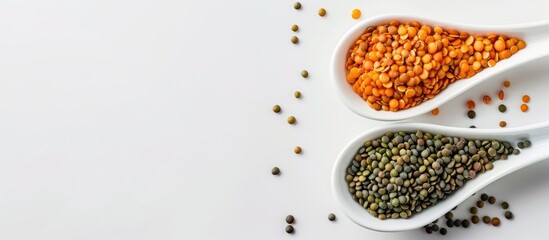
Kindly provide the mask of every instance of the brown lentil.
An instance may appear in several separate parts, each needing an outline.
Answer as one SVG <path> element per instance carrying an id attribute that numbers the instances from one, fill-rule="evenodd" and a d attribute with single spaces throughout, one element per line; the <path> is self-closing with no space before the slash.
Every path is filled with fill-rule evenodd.
<path id="1" fill-rule="evenodd" d="M 510 81 L 506 80 L 503 82 L 503 86 L 506 87 L 510 87 L 511 84 Z"/>
<path id="2" fill-rule="evenodd" d="M 432 98 L 456 80 L 468 78 L 488 67 L 493 66 L 501 59 L 509 57 L 520 48 L 516 46 L 521 40 L 501 35 L 491 34 L 487 36 L 474 36 L 464 32 L 425 25 L 413 21 L 407 24 L 394 20 L 387 23 L 366 28 L 365 32 L 358 38 L 350 49 L 345 66 L 347 70 L 347 82 L 352 85 L 352 90 L 365 100 L 369 106 L 376 110 L 395 111 L 406 109 L 417 105 Z M 504 41 L 509 40 L 509 47 Z"/>
<path id="3" fill-rule="evenodd" d="M 297 154 L 301 154 L 302 150 L 303 149 L 299 146 L 295 146 L 297 147 L 294 147 L 294 153 Z"/>
<path id="4" fill-rule="evenodd" d="M 488 199 L 488 201 L 490 204 L 494 204 L 496 202 L 496 198 L 494 196 L 490 196 Z"/>
<path id="5" fill-rule="evenodd" d="M 326 14 L 327 13 L 325 9 L 324 8 L 320 8 L 318 11 L 318 15 L 322 17 L 324 17 Z"/>
<path id="6" fill-rule="evenodd" d="M 530 99 L 530 96 L 526 95 L 522 96 L 522 101 L 525 103 L 529 103 Z"/>
<path id="7" fill-rule="evenodd" d="M 491 218 L 488 216 L 484 216 L 482 219 L 484 223 L 489 224 L 491 222 Z"/>
<path id="8" fill-rule="evenodd" d="M 475 224 L 477 224 L 480 220 L 478 216 L 477 215 L 473 215 L 471 218 L 471 222 Z"/>
<path id="9" fill-rule="evenodd" d="M 500 127 L 503 128 L 507 126 L 507 123 L 504 121 L 500 121 L 499 124 Z"/>
<path id="10" fill-rule="evenodd" d="M 475 214 L 479 213 L 478 212 L 478 209 L 475 207 L 471 207 L 470 209 L 470 213 Z"/>
<path id="11" fill-rule="evenodd" d="M 526 104 L 521 104 L 520 109 L 522 112 L 527 112 L 529 109 L 528 105 Z"/>
<path id="12" fill-rule="evenodd" d="M 295 25 L 295 24 L 291 26 L 291 30 L 294 32 L 297 32 L 299 29 L 298 25 Z"/>
<path id="13" fill-rule="evenodd" d="M 296 44 L 298 44 L 299 40 L 300 39 L 296 36 L 292 36 L 291 39 L 291 43 Z"/>
<path id="14" fill-rule="evenodd" d="M 293 224 L 295 222 L 295 218 L 291 215 L 288 215 L 285 219 L 286 223 L 291 224 Z"/>
<path id="15" fill-rule="evenodd" d="M 296 2 L 295 4 L 294 2 L 294 9 L 298 10 L 301 9 L 301 3 L 300 2 Z"/>
<path id="16" fill-rule="evenodd" d="M 483 208 L 484 206 L 484 201 L 477 201 L 477 203 L 476 204 L 478 208 Z"/>
<path id="17" fill-rule="evenodd" d="M 293 116 L 289 116 L 287 120 L 288 123 L 291 124 L 295 124 L 296 122 L 296 118 Z"/>
<path id="18" fill-rule="evenodd" d="M 493 218 L 492 218 L 491 222 L 493 226 L 497 226 L 496 227 L 500 225 L 500 219 L 496 217 L 495 217 Z"/>
<path id="19" fill-rule="evenodd" d="M 484 95 L 482 99 L 482 100 L 484 103 L 489 105 L 489 103 L 490 105 L 492 101 L 490 96 L 486 95 Z"/>
<path id="20" fill-rule="evenodd" d="M 299 99 L 300 97 L 301 99 L 301 92 L 299 91 L 295 91 L 294 93 L 294 97 Z"/>
<path id="21" fill-rule="evenodd" d="M 281 111 L 281 107 L 278 105 L 274 105 L 272 108 L 273 112 L 278 113 Z"/>
<path id="22" fill-rule="evenodd" d="M 308 78 L 308 74 L 309 75 L 307 70 L 302 70 L 301 73 L 300 73 L 303 78 Z"/>

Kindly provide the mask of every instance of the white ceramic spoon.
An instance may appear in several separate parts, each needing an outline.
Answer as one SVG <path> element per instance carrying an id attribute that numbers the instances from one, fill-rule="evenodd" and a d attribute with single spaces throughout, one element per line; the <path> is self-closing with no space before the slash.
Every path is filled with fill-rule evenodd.
<path id="1" fill-rule="evenodd" d="M 340 153 L 333 168 L 332 177 L 332 186 L 338 205 L 351 220 L 361 226 L 378 231 L 399 231 L 417 229 L 437 219 L 485 186 L 502 177 L 529 165 L 533 164 L 549 157 L 549 121 L 538 124 L 523 127 L 499 129 L 478 129 L 449 127 L 437 125 L 417 123 L 401 123 L 391 124 L 375 128 L 361 134 L 349 143 Z M 393 219 L 381 220 L 372 216 L 359 204 L 353 200 L 348 188 L 348 184 L 345 180 L 346 170 L 357 151 L 365 141 L 375 139 L 389 131 L 395 132 L 400 131 L 415 132 L 419 130 L 434 133 L 439 133 L 445 136 L 463 137 L 467 139 L 482 139 L 489 140 L 496 139 L 509 142 L 516 148 L 516 142 L 528 139 L 532 141 L 532 146 L 521 151 L 520 155 L 509 155 L 509 160 L 499 160 L 494 162 L 494 169 L 479 174 L 473 179 L 466 182 L 463 187 L 457 190 L 445 199 L 407 219 Z"/>
<path id="2" fill-rule="evenodd" d="M 545 56 L 549 56 L 549 22 L 539 22 L 526 24 L 506 25 L 472 25 L 448 22 L 408 15 L 389 14 L 370 18 L 358 23 L 345 34 L 339 42 L 332 56 L 331 65 L 331 75 L 335 88 L 344 104 L 351 110 L 357 114 L 371 119 L 391 121 L 410 118 L 430 111 L 480 83 L 485 80 L 508 70 L 522 67 Z M 454 29 L 472 34 L 479 34 L 486 35 L 490 33 L 502 34 L 519 38 L 526 42 L 527 47 L 513 55 L 509 59 L 501 60 L 493 67 L 485 69 L 470 78 L 459 80 L 451 84 L 432 99 L 422 103 L 414 107 L 396 112 L 384 111 L 377 111 L 369 107 L 363 99 L 356 94 L 346 80 L 346 74 L 345 63 L 349 49 L 359 36 L 363 34 L 367 27 L 389 22 L 393 20 L 404 22 L 414 21 L 432 26 L 440 26 L 446 29 Z"/>

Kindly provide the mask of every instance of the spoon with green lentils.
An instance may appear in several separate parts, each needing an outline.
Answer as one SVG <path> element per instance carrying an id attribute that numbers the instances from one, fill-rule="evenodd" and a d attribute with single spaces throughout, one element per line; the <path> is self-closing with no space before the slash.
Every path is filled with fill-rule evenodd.
<path id="1" fill-rule="evenodd" d="M 545 159 L 549 158 L 549 152 L 544 150 L 542 144 L 549 142 L 549 122 L 517 128 L 493 129 L 459 128 L 417 123 L 401 123 L 387 125 L 372 129 L 359 135 L 342 150 L 335 164 L 332 179 L 336 199 L 346 215 L 359 225 L 378 231 L 400 231 L 421 228 L 446 213 L 486 185 L 514 171 Z"/>

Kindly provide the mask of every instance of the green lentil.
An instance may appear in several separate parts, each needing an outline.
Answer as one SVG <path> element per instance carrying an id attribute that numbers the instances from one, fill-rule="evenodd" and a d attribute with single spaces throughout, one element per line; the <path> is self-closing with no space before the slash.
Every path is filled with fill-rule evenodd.
<path id="1" fill-rule="evenodd" d="M 295 91 L 294 93 L 294 97 L 298 99 L 301 98 L 301 92 L 299 91 Z"/>
<path id="2" fill-rule="evenodd" d="M 523 143 L 525 148 L 527 148 L 531 146 L 531 141 L 529 140 L 525 140 Z"/>
<path id="3" fill-rule="evenodd" d="M 277 167 L 273 167 L 271 171 L 272 175 L 279 175 L 280 173 L 280 169 Z"/>
<path id="4" fill-rule="evenodd" d="M 457 227 L 461 227 L 462 223 L 463 222 L 459 219 L 455 219 L 454 222 L 454 226 Z"/>
<path id="5" fill-rule="evenodd" d="M 478 213 L 478 209 L 475 207 L 471 207 L 470 209 L 470 213 L 473 214 L 477 214 Z"/>
<path id="6" fill-rule="evenodd" d="M 291 30 L 294 32 L 297 32 L 299 29 L 298 25 L 294 24 L 291 26 Z"/>
<path id="7" fill-rule="evenodd" d="M 447 229 L 445 228 L 441 228 L 439 232 L 440 232 L 441 235 L 446 235 L 447 233 Z"/>
<path id="8" fill-rule="evenodd" d="M 298 10 L 302 8 L 300 7 L 302 7 L 300 2 L 296 2 L 295 4 L 294 2 L 294 9 Z"/>
<path id="9" fill-rule="evenodd" d="M 293 116 L 289 116 L 287 120 L 288 123 L 291 124 L 295 124 L 296 122 L 296 118 Z"/>
<path id="10" fill-rule="evenodd" d="M 451 212 L 449 212 L 445 214 L 445 218 L 449 220 L 453 219 L 453 213 Z"/>
<path id="11" fill-rule="evenodd" d="M 478 208 L 483 208 L 484 206 L 484 202 L 482 201 L 477 201 L 476 205 L 477 205 Z"/>
<path id="12" fill-rule="evenodd" d="M 488 199 L 488 201 L 490 204 L 494 204 L 496 202 L 496 198 L 494 196 L 490 196 Z"/>
<path id="13" fill-rule="evenodd" d="M 513 213 L 509 211 L 506 211 L 504 215 L 506 219 L 510 219 L 509 220 L 513 218 Z"/>
<path id="14" fill-rule="evenodd" d="M 439 230 L 439 226 L 437 224 L 433 224 L 431 227 L 434 232 L 440 231 Z"/>
<path id="15" fill-rule="evenodd" d="M 448 219 L 446 222 L 446 226 L 451 228 L 454 227 L 454 221 L 452 219 Z"/>
<path id="16" fill-rule="evenodd" d="M 472 110 L 470 110 L 467 112 L 467 116 L 471 119 L 474 119 L 476 116 L 476 112 Z"/>
<path id="17" fill-rule="evenodd" d="M 477 224 L 480 220 L 478 216 L 477 215 L 473 215 L 471 218 L 471 222 L 475 224 Z"/>
<path id="18" fill-rule="evenodd" d="M 288 215 L 285 219 L 286 223 L 291 224 L 293 224 L 295 222 L 295 218 L 291 215 Z"/>
<path id="19" fill-rule="evenodd" d="M 382 219 L 408 218 L 428 207 L 447 197 L 477 175 L 493 168 L 493 162 L 499 159 L 507 159 L 514 150 L 510 143 L 497 140 L 466 139 L 461 137 L 450 137 L 435 133 L 425 133 L 421 131 L 414 132 L 388 132 L 375 139 L 365 141 L 351 160 L 346 170 L 345 180 L 348 184 L 353 199 L 375 217 Z M 454 221 L 452 212 L 448 212 L 445 216 L 448 220 L 447 226 L 461 225 L 464 220 Z M 484 201 L 479 201 L 482 205 L 477 207 L 483 207 Z"/>
<path id="20" fill-rule="evenodd" d="M 507 108 L 504 104 L 500 104 L 498 107 L 498 110 L 502 113 L 506 112 Z"/>
<path id="21" fill-rule="evenodd" d="M 482 201 L 486 201 L 490 198 L 489 197 L 486 193 L 482 193 L 484 194 L 481 194 L 480 198 Z"/>
<path id="22" fill-rule="evenodd" d="M 485 224 L 489 224 L 491 222 L 491 218 L 488 216 L 484 216 L 482 219 Z"/>
<path id="23" fill-rule="evenodd" d="M 336 215 L 334 213 L 330 213 L 328 216 L 328 220 L 331 221 L 335 221 L 336 219 Z"/>
<path id="24" fill-rule="evenodd" d="M 301 72 L 301 76 L 304 78 L 308 78 L 308 74 L 309 75 L 307 70 L 302 70 Z"/>
<path id="25" fill-rule="evenodd" d="M 502 209 L 508 209 L 509 207 L 509 206 L 508 202 L 502 202 L 501 205 Z"/>
<path id="26" fill-rule="evenodd" d="M 281 111 L 281 107 L 278 105 L 274 105 L 272 108 L 273 112 L 278 113 Z"/>
<path id="27" fill-rule="evenodd" d="M 462 227 L 467 228 L 470 226 L 470 221 L 468 220 L 463 220 L 462 223 Z"/>
<path id="28" fill-rule="evenodd" d="M 299 38 L 296 36 L 292 36 L 291 39 L 291 43 L 296 44 L 300 43 L 299 42 Z"/>
<path id="29" fill-rule="evenodd" d="M 292 234 L 294 233 L 294 229 L 292 225 L 287 225 L 285 229 L 285 230 L 288 234 Z"/>

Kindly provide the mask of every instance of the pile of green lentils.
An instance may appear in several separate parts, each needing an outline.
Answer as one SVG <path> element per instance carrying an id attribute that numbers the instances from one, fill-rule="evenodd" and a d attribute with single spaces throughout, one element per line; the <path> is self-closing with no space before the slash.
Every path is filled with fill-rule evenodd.
<path id="1" fill-rule="evenodd" d="M 406 132 L 389 132 L 377 139 L 367 141 L 359 149 L 349 165 L 345 179 L 353 198 L 372 215 L 382 220 L 390 218 L 408 218 L 426 208 L 435 204 L 457 190 L 469 180 L 474 178 L 478 174 L 493 169 L 493 162 L 500 159 L 507 159 L 510 154 L 519 154 L 519 150 L 512 147 L 510 143 L 496 140 L 470 140 L 460 137 L 449 137 L 439 134 L 425 133 L 420 130 L 414 133 Z"/>

